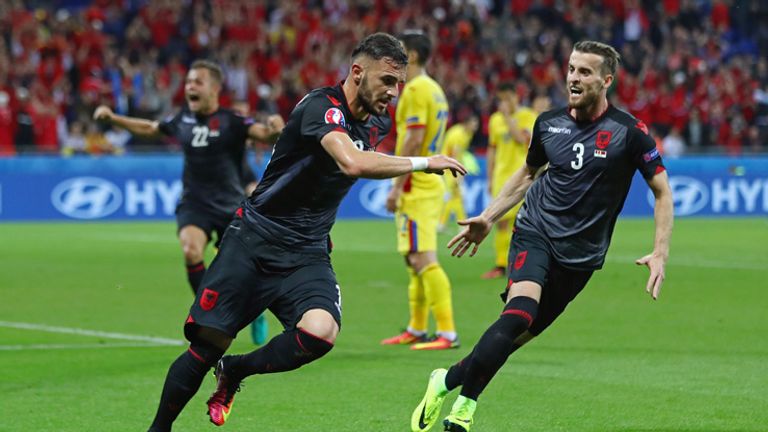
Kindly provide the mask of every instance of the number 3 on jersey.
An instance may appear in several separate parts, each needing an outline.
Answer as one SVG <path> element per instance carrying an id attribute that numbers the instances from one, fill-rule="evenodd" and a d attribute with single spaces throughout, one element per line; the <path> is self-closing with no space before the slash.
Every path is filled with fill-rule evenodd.
<path id="1" fill-rule="evenodd" d="M 575 143 L 572 148 L 576 153 L 576 160 L 571 161 L 571 165 L 573 169 L 577 170 L 581 168 L 583 163 L 584 145 L 581 143 Z"/>
<path id="2" fill-rule="evenodd" d="M 209 134 L 209 130 L 207 126 L 195 126 L 192 128 L 193 138 L 190 145 L 193 147 L 205 147 L 209 145 L 207 139 Z"/>

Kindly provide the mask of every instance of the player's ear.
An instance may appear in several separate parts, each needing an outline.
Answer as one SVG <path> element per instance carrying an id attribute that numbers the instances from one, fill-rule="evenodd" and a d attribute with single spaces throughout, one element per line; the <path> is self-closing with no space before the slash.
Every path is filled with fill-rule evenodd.
<path id="1" fill-rule="evenodd" d="M 358 62 L 353 62 L 350 71 L 350 77 L 356 85 L 360 85 L 363 76 L 364 70 L 364 66 Z"/>
<path id="2" fill-rule="evenodd" d="M 606 74 L 603 78 L 604 84 L 604 88 L 609 88 L 612 84 L 614 79 L 614 75 L 609 73 L 610 74 Z"/>

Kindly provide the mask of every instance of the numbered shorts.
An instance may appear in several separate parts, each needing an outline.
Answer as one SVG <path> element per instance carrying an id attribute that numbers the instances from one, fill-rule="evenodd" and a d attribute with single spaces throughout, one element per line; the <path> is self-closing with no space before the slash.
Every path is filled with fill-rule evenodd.
<path id="1" fill-rule="evenodd" d="M 437 229 L 441 212 L 444 204 L 444 198 L 442 193 L 425 197 L 414 197 L 405 192 L 401 197 L 401 204 L 395 215 L 395 221 L 397 228 L 398 252 L 404 255 L 413 252 L 435 251 L 437 247 Z"/>
<path id="2" fill-rule="evenodd" d="M 340 326 L 341 322 L 341 294 L 327 251 L 323 250 L 311 253 L 299 253 L 279 247 L 247 227 L 241 219 L 234 219 L 226 230 L 219 252 L 205 274 L 185 326 L 185 333 L 188 339 L 194 335 L 193 327 L 197 325 L 217 329 L 233 337 L 268 308 L 278 318 L 286 329 L 293 329 L 307 310 L 320 309 L 329 312 Z"/>
<path id="3" fill-rule="evenodd" d="M 233 216 L 232 214 L 217 214 L 203 208 L 190 203 L 179 203 L 176 209 L 177 233 L 185 226 L 192 225 L 197 227 L 204 231 L 209 241 L 215 240 L 211 234 L 216 233 L 215 247 L 219 247 L 223 236 L 226 229 Z"/>
<path id="4" fill-rule="evenodd" d="M 593 270 L 575 270 L 564 267 L 558 263 L 551 253 L 547 242 L 537 234 L 530 232 L 515 231 L 510 247 L 507 289 L 501 295 L 502 301 L 506 302 L 507 291 L 514 282 L 529 281 L 535 282 L 542 286 L 542 293 L 537 316 L 528 331 L 536 336 L 542 332 L 564 311 L 567 306 L 583 289 L 592 275 Z"/>

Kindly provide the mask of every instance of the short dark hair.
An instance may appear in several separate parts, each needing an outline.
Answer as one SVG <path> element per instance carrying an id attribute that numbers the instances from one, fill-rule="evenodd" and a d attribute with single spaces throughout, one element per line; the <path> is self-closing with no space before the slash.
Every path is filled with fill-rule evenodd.
<path id="1" fill-rule="evenodd" d="M 207 69 L 211 77 L 220 85 L 223 81 L 223 71 L 220 65 L 210 60 L 199 59 L 201 60 L 195 60 L 190 66 L 190 70 L 195 69 Z"/>
<path id="2" fill-rule="evenodd" d="M 390 59 L 396 64 L 400 66 L 406 66 L 408 62 L 408 58 L 399 41 L 393 36 L 387 33 L 379 32 L 370 35 L 364 38 L 353 51 L 351 57 L 353 61 L 363 54 L 375 60 L 379 60 L 386 57 Z"/>
<path id="3" fill-rule="evenodd" d="M 514 82 L 510 81 L 504 81 L 500 83 L 499 84 L 497 88 L 497 92 L 503 92 L 507 91 L 511 92 L 516 93 L 516 86 Z"/>
<path id="4" fill-rule="evenodd" d="M 595 54 L 601 56 L 603 59 L 602 69 L 603 75 L 610 74 L 614 76 L 621 60 L 620 54 L 610 45 L 595 41 L 579 41 L 574 46 L 573 50 L 578 52 Z"/>
<path id="5" fill-rule="evenodd" d="M 425 65 L 431 55 L 432 49 L 432 45 L 429 37 L 420 31 L 406 31 L 405 33 L 401 34 L 399 38 L 405 48 L 406 52 L 411 51 L 415 51 L 418 57 L 417 64 L 420 65 Z"/>

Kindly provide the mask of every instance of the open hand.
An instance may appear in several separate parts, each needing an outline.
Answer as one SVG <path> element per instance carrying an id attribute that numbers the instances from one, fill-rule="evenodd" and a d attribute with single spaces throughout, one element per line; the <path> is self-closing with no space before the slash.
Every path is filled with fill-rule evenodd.
<path id="1" fill-rule="evenodd" d="M 467 175 L 467 170 L 461 163 L 454 159 L 443 155 L 435 155 L 428 158 L 428 167 L 424 172 L 442 175 L 445 170 L 450 170 L 454 177 L 458 177 L 458 175 Z"/>
<path id="2" fill-rule="evenodd" d="M 472 247 L 469 256 L 474 256 L 478 249 L 479 245 L 489 233 L 494 225 L 487 219 L 481 215 L 464 220 L 458 221 L 458 224 L 465 227 L 462 231 L 449 241 L 447 245 L 449 249 L 453 247 L 452 256 L 462 257 L 470 247 Z"/>
<path id="3" fill-rule="evenodd" d="M 656 300 L 660 293 L 661 287 L 665 277 L 665 268 L 666 258 L 653 254 L 649 254 L 640 258 L 634 262 L 638 265 L 644 265 L 648 267 L 650 271 L 650 275 L 646 285 L 646 292 L 652 295 L 652 299 Z"/>

